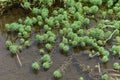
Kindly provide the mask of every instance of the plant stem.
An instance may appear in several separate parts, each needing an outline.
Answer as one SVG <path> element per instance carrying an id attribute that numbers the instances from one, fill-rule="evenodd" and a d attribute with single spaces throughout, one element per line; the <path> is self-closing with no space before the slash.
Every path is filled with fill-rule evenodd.
<path id="1" fill-rule="evenodd" d="M 21 60 L 20 59 L 18 55 L 19 54 L 16 54 L 18 62 L 19 62 L 20 66 L 22 66 Z"/>
<path id="2" fill-rule="evenodd" d="M 111 35 L 110 34 L 109 38 L 106 39 L 104 43 L 104 44 L 109 40 L 110 40 L 117 30 L 116 28 Z"/>
<path id="3" fill-rule="evenodd" d="M 101 70 L 100 63 L 98 63 L 98 69 L 100 74 L 101 74 Z"/>

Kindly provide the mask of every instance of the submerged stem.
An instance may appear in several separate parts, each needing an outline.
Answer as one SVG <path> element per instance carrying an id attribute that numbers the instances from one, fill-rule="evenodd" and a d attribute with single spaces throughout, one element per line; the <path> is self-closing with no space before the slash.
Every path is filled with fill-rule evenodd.
<path id="1" fill-rule="evenodd" d="M 117 29 L 115 29 L 111 35 L 110 34 L 109 38 L 108 38 L 104 41 L 104 45 L 108 40 L 110 40 L 115 33 L 116 33 Z"/>

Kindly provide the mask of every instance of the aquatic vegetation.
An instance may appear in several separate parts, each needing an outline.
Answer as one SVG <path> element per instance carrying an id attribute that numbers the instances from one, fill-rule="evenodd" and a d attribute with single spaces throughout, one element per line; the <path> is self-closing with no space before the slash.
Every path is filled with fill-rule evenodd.
<path id="1" fill-rule="evenodd" d="M 18 23 L 22 24 L 23 22 L 24 21 L 20 18 L 19 20 L 18 18 Z"/>
<path id="2" fill-rule="evenodd" d="M 25 41 L 25 39 L 23 38 L 22 39 L 21 37 L 20 42 L 22 45 Z"/>
<path id="3" fill-rule="evenodd" d="M 9 31 L 11 30 L 12 31 L 18 31 L 18 30 L 20 26 L 18 23 L 14 22 L 15 23 L 7 24 L 5 26 L 8 32 Z"/>
<path id="4" fill-rule="evenodd" d="M 102 5 L 102 0 L 90 0 L 90 3 L 96 5 Z"/>
<path id="5" fill-rule="evenodd" d="M 25 46 L 29 47 L 30 46 L 30 42 L 29 41 L 25 41 L 24 44 Z"/>
<path id="6" fill-rule="evenodd" d="M 80 77 L 79 80 L 84 80 L 84 78 L 82 77 Z"/>
<path id="7" fill-rule="evenodd" d="M 103 64 L 104 63 L 108 62 L 109 59 L 108 56 L 103 56 L 101 60 L 102 60 Z"/>
<path id="8" fill-rule="evenodd" d="M 109 77 L 108 74 L 104 74 L 101 76 L 102 80 L 108 80 Z"/>
<path id="9" fill-rule="evenodd" d="M 65 45 L 63 48 L 63 51 L 68 52 L 69 50 L 69 46 Z"/>
<path id="10" fill-rule="evenodd" d="M 14 54 L 17 54 L 19 51 L 19 46 L 17 45 L 13 45 L 15 44 L 9 46 L 9 48 L 10 52 Z"/>
<path id="11" fill-rule="evenodd" d="M 111 14 L 109 15 L 113 14 L 113 9 L 109 9 L 108 12 L 108 14 Z"/>
<path id="12" fill-rule="evenodd" d="M 98 45 L 103 45 L 103 41 L 101 40 L 99 40 L 97 41 Z"/>
<path id="13" fill-rule="evenodd" d="M 63 37 L 62 41 L 64 44 L 68 44 L 68 39 L 64 37 Z"/>
<path id="14" fill-rule="evenodd" d="M 7 40 L 5 43 L 6 46 L 9 47 L 13 44 L 12 43 L 10 40 Z"/>
<path id="15" fill-rule="evenodd" d="M 48 43 L 45 45 L 45 46 L 47 50 L 51 50 L 52 49 L 52 45 Z"/>
<path id="16" fill-rule="evenodd" d="M 38 8 L 33 8 L 32 11 L 32 13 L 36 15 L 39 14 L 40 14 L 40 9 Z"/>
<path id="17" fill-rule="evenodd" d="M 82 21 L 86 24 L 89 24 L 90 22 L 91 21 L 87 18 L 84 18 L 84 21 Z M 82 30 L 82 29 L 81 28 L 81 30 Z"/>
<path id="18" fill-rule="evenodd" d="M 28 2 L 24 2 L 24 7 L 26 8 L 30 8 L 30 3 Z"/>
<path id="19" fill-rule="evenodd" d="M 54 43 L 56 39 L 56 37 L 54 36 L 50 36 L 47 41 L 51 43 Z"/>
<path id="20" fill-rule="evenodd" d="M 33 63 L 32 64 L 32 68 L 35 70 L 39 70 L 40 68 L 40 67 L 38 63 L 39 62 L 35 62 Z"/>
<path id="21" fill-rule="evenodd" d="M 61 78 L 62 76 L 61 72 L 59 70 L 55 70 L 53 74 L 55 78 Z"/>
<path id="22" fill-rule="evenodd" d="M 25 31 L 22 33 L 24 38 L 26 38 L 30 37 L 30 34 L 26 31 Z"/>
<path id="23" fill-rule="evenodd" d="M 113 55 L 119 55 L 120 53 L 120 46 L 113 45 L 111 51 L 112 49 Z"/>
<path id="24" fill-rule="evenodd" d="M 42 62 L 50 62 L 51 60 L 51 56 L 48 54 L 44 54 L 41 58 Z"/>
<path id="25" fill-rule="evenodd" d="M 64 44 L 62 41 L 59 45 L 59 48 L 65 52 L 68 52 L 69 50 L 69 46 Z"/>
<path id="26" fill-rule="evenodd" d="M 56 49 L 61 52 L 68 53 L 68 57 L 74 54 L 73 52 L 76 48 L 80 50 L 80 51 L 87 50 L 90 52 L 88 54 L 89 58 L 99 57 L 99 58 L 103 64 L 109 62 L 111 57 L 116 57 L 120 56 L 120 45 L 119 47 L 120 39 L 120 31 L 119 33 L 120 27 L 120 20 L 119 22 L 120 16 L 120 1 L 114 0 L 33 0 L 31 1 L 27 0 L 23 0 L 19 2 L 20 6 L 25 9 L 25 13 L 29 14 L 24 18 L 20 18 L 14 22 L 8 24 L 8 23 L 5 24 L 5 28 L 6 34 L 10 33 L 13 37 L 14 34 L 16 38 L 14 41 L 13 39 L 8 37 L 8 39 L 5 43 L 6 47 L 8 48 L 11 53 L 17 54 L 21 51 L 25 49 L 24 48 L 32 46 L 31 44 L 35 44 L 38 48 L 40 55 L 39 59 L 35 59 L 37 61 L 32 64 L 32 68 L 35 70 L 39 70 L 41 64 L 44 69 L 49 69 L 51 66 L 52 60 L 52 56 L 53 56 Z M 56 70 L 52 73 L 55 78 L 58 78 L 62 77 L 66 67 L 62 66 L 60 69 Z M 117 70 L 120 70 L 120 66 L 117 62 L 113 64 L 113 68 Z M 100 77 L 104 80 L 108 80 L 108 74 L 104 74 Z M 79 80 L 84 80 L 84 78 L 80 76 Z M 107 47 L 109 46 L 110 48 Z"/>
<path id="27" fill-rule="evenodd" d="M 92 28 L 88 30 L 88 35 L 92 37 L 94 37 L 98 39 L 104 39 L 105 35 L 103 34 L 105 34 L 103 30 L 98 28 Z"/>
<path id="28" fill-rule="evenodd" d="M 49 62 L 44 62 L 42 66 L 43 66 L 44 69 L 49 69 L 51 65 L 51 63 Z"/>
<path id="29" fill-rule="evenodd" d="M 47 17 L 48 17 L 49 10 L 47 8 L 43 8 L 41 11 L 41 16 L 45 19 Z"/>
<path id="30" fill-rule="evenodd" d="M 41 49 L 39 50 L 40 54 L 44 54 L 45 53 L 44 49 Z"/>
<path id="31" fill-rule="evenodd" d="M 39 41 L 43 41 L 44 40 L 44 36 L 42 35 L 37 34 L 36 37 L 37 40 Z"/>
<path id="32" fill-rule="evenodd" d="M 111 7 L 113 4 L 113 0 L 109 0 L 107 1 L 108 7 Z"/>
<path id="33" fill-rule="evenodd" d="M 31 30 L 31 26 L 26 26 L 25 29 L 25 31 L 30 32 Z"/>
<path id="34" fill-rule="evenodd" d="M 116 35 L 115 40 L 118 44 L 120 41 L 120 37 L 118 36 L 117 37 Z"/>
<path id="35" fill-rule="evenodd" d="M 37 15 L 36 19 L 37 17 L 37 21 L 42 21 L 43 20 L 42 17 L 43 16 Z"/>
<path id="36" fill-rule="evenodd" d="M 53 27 L 54 25 L 54 17 L 49 17 L 51 18 L 46 18 L 45 21 L 48 25 L 48 26 Z"/>
<path id="37" fill-rule="evenodd" d="M 33 24 L 36 24 L 37 22 L 37 18 L 35 17 L 32 18 Z M 30 28 L 29 27 L 29 29 L 30 29 Z"/>
<path id="38" fill-rule="evenodd" d="M 25 21 L 23 22 L 27 25 L 33 25 L 33 22 L 31 18 L 30 17 L 26 17 Z"/>
<path id="39" fill-rule="evenodd" d="M 120 68 L 120 64 L 117 62 L 116 61 L 113 65 L 114 69 L 119 70 Z"/>
<path id="40" fill-rule="evenodd" d="M 62 48 L 66 45 L 65 44 L 61 42 L 59 45 L 59 48 L 62 49 L 64 49 Z"/>
<path id="41" fill-rule="evenodd" d="M 49 25 L 44 25 L 44 29 L 47 31 L 51 30 L 51 27 L 47 26 Z"/>
<path id="42" fill-rule="evenodd" d="M 90 13 L 95 13 L 99 10 L 98 6 L 94 6 L 96 5 L 92 6 L 91 6 L 89 10 Z"/>

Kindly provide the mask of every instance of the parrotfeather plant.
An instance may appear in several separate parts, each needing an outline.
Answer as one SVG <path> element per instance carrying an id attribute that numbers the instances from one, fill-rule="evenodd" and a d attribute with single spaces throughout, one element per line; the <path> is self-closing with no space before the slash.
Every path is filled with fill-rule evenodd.
<path id="1" fill-rule="evenodd" d="M 51 62 L 51 56 L 48 54 L 44 54 L 41 58 L 42 62 Z"/>
<path id="2" fill-rule="evenodd" d="M 44 69 L 49 69 L 51 65 L 51 63 L 49 62 L 44 62 L 42 66 L 43 66 Z"/>
<path id="3" fill-rule="evenodd" d="M 108 80 L 109 77 L 108 74 L 104 74 L 101 76 L 102 80 Z"/>
<path id="4" fill-rule="evenodd" d="M 61 72 L 59 70 L 55 70 L 53 74 L 55 78 L 61 78 L 62 76 Z"/>
<path id="5" fill-rule="evenodd" d="M 34 62 L 33 64 L 32 62 L 32 68 L 35 70 L 39 70 L 40 68 L 40 66 L 38 62 Z"/>
<path id="6" fill-rule="evenodd" d="M 19 47 L 20 46 L 16 45 L 13 44 L 9 46 L 9 49 L 11 53 L 16 54 L 19 52 Z"/>
<path id="7" fill-rule="evenodd" d="M 120 64 L 117 62 L 116 61 L 113 65 L 113 68 L 117 70 L 119 70 L 120 68 Z"/>
<path id="8" fill-rule="evenodd" d="M 6 46 L 9 47 L 13 44 L 12 43 L 10 40 L 7 40 L 5 43 Z"/>

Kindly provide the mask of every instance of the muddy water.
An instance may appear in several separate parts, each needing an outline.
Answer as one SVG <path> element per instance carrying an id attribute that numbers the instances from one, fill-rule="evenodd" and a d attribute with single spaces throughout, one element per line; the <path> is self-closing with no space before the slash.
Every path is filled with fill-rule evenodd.
<path id="1" fill-rule="evenodd" d="M 33 35 L 32 40 L 35 41 L 31 44 L 33 45 L 27 49 L 25 49 L 19 54 L 18 54 L 23 65 L 21 68 L 20 65 L 19 65 L 16 57 L 11 57 L 10 53 L 6 48 L 4 44 L 6 40 L 6 39 L 10 38 L 7 36 L 11 36 L 14 40 L 14 36 L 13 38 L 12 35 L 8 35 L 5 30 L 4 27 L 4 26 L 6 23 L 10 23 L 16 21 L 20 18 L 24 18 L 26 15 L 23 10 L 24 9 L 18 8 L 10 8 L 9 10 L 5 12 L 3 16 L 0 16 L 0 80 L 54 80 L 53 75 L 54 70 L 59 69 L 71 55 L 67 56 L 64 55 L 60 53 L 59 49 L 55 49 L 55 51 L 51 54 L 53 54 L 52 57 L 53 63 L 51 67 L 48 71 L 45 71 L 41 68 L 38 74 L 34 74 L 34 73 L 31 67 L 32 62 L 33 62 L 41 57 L 38 51 L 39 51 L 37 45 L 39 44 L 34 40 L 35 38 L 33 33 Z M 86 79 L 84 80 L 100 80 L 100 71 L 99 73 L 98 69 L 95 69 L 95 65 L 96 65 L 99 63 L 101 67 L 101 73 L 104 73 L 104 70 L 108 69 L 112 69 L 112 65 L 114 61 L 120 61 L 118 60 L 120 59 L 111 57 L 111 61 L 105 65 L 103 65 L 100 61 L 98 57 L 96 57 L 93 59 L 89 59 L 88 56 L 88 52 L 86 51 L 80 51 L 76 49 L 75 52 L 76 54 L 73 55 L 71 60 L 70 63 L 65 70 L 63 77 L 59 80 L 78 80 L 79 77 L 82 76 Z M 75 53 L 73 51 L 75 50 L 70 50 L 72 51 L 68 53 L 71 54 Z M 56 47 L 58 46 L 56 43 Z"/>

